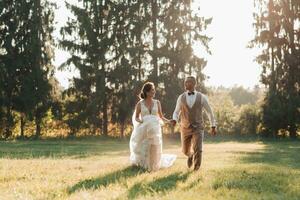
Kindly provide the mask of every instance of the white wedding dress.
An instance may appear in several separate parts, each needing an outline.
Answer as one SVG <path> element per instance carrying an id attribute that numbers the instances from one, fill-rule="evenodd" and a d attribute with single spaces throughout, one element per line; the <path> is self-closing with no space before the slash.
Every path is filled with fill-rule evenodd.
<path id="1" fill-rule="evenodd" d="M 162 154 L 162 136 L 161 127 L 163 124 L 162 120 L 158 116 L 158 105 L 157 100 L 154 100 L 154 104 L 152 110 L 148 110 L 143 99 L 141 102 L 141 115 L 143 123 L 136 122 L 135 117 L 135 112 L 132 118 L 133 122 L 133 131 L 130 140 L 130 160 L 131 164 L 143 167 L 149 171 L 155 171 L 161 168 L 166 168 L 172 166 L 176 159 L 176 155 L 170 154 Z"/>

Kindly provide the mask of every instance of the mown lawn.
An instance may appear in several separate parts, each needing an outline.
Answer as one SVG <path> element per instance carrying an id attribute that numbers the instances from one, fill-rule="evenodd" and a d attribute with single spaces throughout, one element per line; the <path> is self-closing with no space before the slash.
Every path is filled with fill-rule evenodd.
<path id="1" fill-rule="evenodd" d="M 177 154 L 178 158 L 173 167 L 150 173 L 138 168 L 130 167 L 128 160 L 129 153 L 128 146 L 128 140 L 105 138 L 85 138 L 58 140 L 18 141 L 0 141 L 0 200 L 13 199 L 112 199 L 206 199 L 273 199 L 300 199 L 300 142 L 287 140 L 277 141 L 273 140 L 263 141 L 252 139 L 236 139 L 219 136 L 215 138 L 209 138 L 205 140 L 203 161 L 201 170 L 196 173 L 186 168 L 186 159 L 181 152 L 179 139 L 165 139 L 164 152 Z"/>

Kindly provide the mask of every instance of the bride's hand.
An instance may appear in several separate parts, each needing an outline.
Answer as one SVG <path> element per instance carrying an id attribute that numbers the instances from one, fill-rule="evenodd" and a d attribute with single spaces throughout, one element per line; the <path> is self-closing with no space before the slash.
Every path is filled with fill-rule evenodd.
<path id="1" fill-rule="evenodd" d="M 166 122 L 168 124 L 172 124 L 173 119 L 172 121 L 172 119 L 167 119 Z"/>

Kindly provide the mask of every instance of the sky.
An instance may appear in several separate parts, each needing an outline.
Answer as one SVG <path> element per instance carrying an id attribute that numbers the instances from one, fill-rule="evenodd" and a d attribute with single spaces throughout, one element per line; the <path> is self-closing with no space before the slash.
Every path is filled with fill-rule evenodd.
<path id="1" fill-rule="evenodd" d="M 210 43 L 211 55 L 207 54 L 200 46 L 194 44 L 194 53 L 200 57 L 204 57 L 208 62 L 203 72 L 210 78 L 204 83 L 208 86 L 216 87 L 221 86 L 229 87 L 238 86 L 242 86 L 246 88 L 252 88 L 259 83 L 261 68 L 254 60 L 258 53 L 258 49 L 251 49 L 247 48 L 248 42 L 254 38 L 254 30 L 252 25 L 253 21 L 253 0 L 194 0 L 195 6 L 192 7 L 196 8 L 200 4 L 200 15 L 206 17 L 212 17 L 213 19 L 207 30 L 205 32 L 208 36 L 213 38 Z M 57 27 L 63 26 L 67 19 L 71 14 L 65 7 L 63 1 L 53 0 L 58 4 L 59 8 L 56 12 Z M 74 76 L 78 76 L 78 72 L 74 71 L 67 71 L 63 72 L 57 71 L 55 75 L 64 88 L 67 88 L 69 84 L 69 80 Z M 56 48 L 55 55 L 56 53 L 54 65 L 58 66 L 66 60 L 69 56 L 69 54 Z M 59 30 L 56 30 L 55 37 L 59 38 Z M 74 0 L 69 0 L 69 2 L 77 2 Z"/>

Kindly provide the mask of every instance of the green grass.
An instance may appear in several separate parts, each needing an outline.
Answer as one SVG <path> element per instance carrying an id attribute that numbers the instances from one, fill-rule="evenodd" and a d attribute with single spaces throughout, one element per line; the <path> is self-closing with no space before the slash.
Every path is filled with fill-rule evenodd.
<path id="1" fill-rule="evenodd" d="M 206 138 L 204 144 L 204 155 L 201 170 L 196 173 L 186 168 L 186 157 L 180 152 L 180 142 L 178 138 L 166 139 L 164 145 L 164 153 L 174 153 L 178 155 L 175 165 L 170 168 L 151 173 L 139 168 L 129 166 L 128 157 L 128 140 L 104 138 L 85 138 L 58 140 L 21 141 L 0 141 L 0 199 L 106 199 L 220 199 L 300 199 L 300 142 L 287 140 L 278 141 L 272 140 L 259 141 L 253 138 L 233 138 L 219 136 L 215 138 Z"/>

